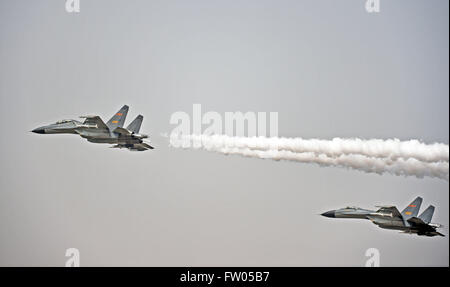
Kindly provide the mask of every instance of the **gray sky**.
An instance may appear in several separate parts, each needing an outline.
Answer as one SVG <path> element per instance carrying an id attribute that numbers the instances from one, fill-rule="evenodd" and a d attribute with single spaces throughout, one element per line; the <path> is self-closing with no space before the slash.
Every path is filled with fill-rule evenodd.
<path id="1" fill-rule="evenodd" d="M 449 266 L 449 237 L 423 238 L 380 229 L 368 221 L 331 220 L 317 215 L 325 211 L 349 205 L 371 208 L 375 205 L 392 204 L 402 209 L 417 196 L 424 197 L 423 208 L 430 204 L 437 206 L 433 220 L 446 226 L 441 231 L 448 236 L 449 216 L 449 182 L 437 179 L 368 174 L 351 170 L 290 162 L 280 162 L 169 148 L 167 139 L 159 134 L 171 132 L 170 115 L 178 110 L 192 114 L 192 104 L 200 103 L 204 112 L 275 111 L 279 113 L 279 136 L 328 139 L 337 137 L 420 139 L 428 143 L 449 143 L 449 1 L 381 1 L 381 13 L 367 14 L 362 0 L 332 1 L 143 1 L 81 0 L 81 13 L 67 14 L 63 1 L 32 1 L 0 0 L 0 118 L 2 133 L 0 140 L 0 266 L 65 266 L 65 249 L 72 247 L 80 249 L 83 266 L 364 266 L 366 249 L 373 247 L 380 249 L 382 266 Z M 110 149 L 108 145 L 92 144 L 74 135 L 39 135 L 28 132 L 43 124 L 87 114 L 99 114 L 105 121 L 124 104 L 131 106 L 127 123 L 138 114 L 144 114 L 142 132 L 150 134 L 156 150 L 139 153 Z"/>

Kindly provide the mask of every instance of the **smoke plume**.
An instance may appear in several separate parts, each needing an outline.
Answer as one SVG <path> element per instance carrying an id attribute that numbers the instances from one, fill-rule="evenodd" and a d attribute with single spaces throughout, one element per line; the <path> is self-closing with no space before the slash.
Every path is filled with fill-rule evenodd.
<path id="1" fill-rule="evenodd" d="M 203 149 L 224 154 L 241 155 L 241 156 L 276 160 L 286 160 L 307 163 L 315 163 L 321 166 L 335 166 L 349 168 L 367 172 L 382 174 L 387 172 L 394 175 L 413 176 L 420 178 L 427 176 L 449 180 L 449 146 L 441 143 L 426 144 L 417 140 L 401 141 L 397 139 L 390 139 L 386 140 L 374 139 L 367 140 L 361 139 L 347 139 L 335 138 L 331 140 L 307 139 L 298 138 L 234 137 L 223 135 L 189 135 L 179 137 L 171 136 L 170 140 L 171 146 L 176 147 Z"/>

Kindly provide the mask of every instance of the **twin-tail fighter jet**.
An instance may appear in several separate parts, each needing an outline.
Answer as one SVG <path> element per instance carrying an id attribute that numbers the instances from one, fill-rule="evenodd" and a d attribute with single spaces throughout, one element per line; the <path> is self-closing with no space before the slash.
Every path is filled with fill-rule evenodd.
<path id="1" fill-rule="evenodd" d="M 149 137 L 143 134 L 138 134 L 143 120 L 143 115 L 138 115 L 125 129 L 123 127 L 128 111 L 129 107 L 125 104 L 118 112 L 114 114 L 110 120 L 105 124 L 99 116 L 82 116 L 79 118 L 85 118 L 84 123 L 76 120 L 60 120 L 53 124 L 48 125 L 36 128 L 32 132 L 40 134 L 77 134 L 91 142 L 96 143 L 101 143 L 116 144 L 111 148 L 127 148 L 132 151 L 143 151 L 154 148 L 143 141 L 143 140 Z"/>
<path id="2" fill-rule="evenodd" d="M 421 215 L 417 216 L 422 202 L 422 197 L 418 197 L 412 202 L 400 213 L 395 206 L 376 206 L 379 208 L 377 211 L 364 209 L 356 207 L 348 207 L 336 210 L 333 210 L 320 214 L 326 217 L 335 218 L 347 218 L 368 219 L 381 228 L 399 230 L 405 233 L 416 234 L 420 236 L 445 236 L 435 230 L 443 225 L 431 223 L 431 221 L 435 207 L 430 205 Z"/>

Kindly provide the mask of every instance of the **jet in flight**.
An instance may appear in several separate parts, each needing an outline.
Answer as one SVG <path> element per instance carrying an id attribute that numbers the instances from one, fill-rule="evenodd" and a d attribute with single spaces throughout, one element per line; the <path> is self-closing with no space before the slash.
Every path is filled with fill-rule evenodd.
<path id="1" fill-rule="evenodd" d="M 105 124 L 99 116 L 82 116 L 79 118 L 85 118 L 84 123 L 76 120 L 60 120 L 53 124 L 48 125 L 36 128 L 32 132 L 40 134 L 77 134 L 91 142 L 96 143 L 101 143 L 116 144 L 111 148 L 127 148 L 133 151 L 143 151 L 154 148 L 143 141 L 143 140 L 149 137 L 143 134 L 138 134 L 143 120 L 143 115 L 138 115 L 125 129 L 123 127 L 128 111 L 129 107 L 125 104 L 118 112 L 114 114 L 110 120 Z"/>
<path id="2" fill-rule="evenodd" d="M 333 218 L 347 218 L 366 219 L 370 220 L 381 228 L 399 230 L 405 233 L 414 234 L 414 233 L 420 236 L 445 236 L 435 230 L 443 225 L 431 223 L 431 221 L 435 207 L 430 205 L 421 215 L 417 216 L 422 202 L 422 197 L 418 197 L 412 202 L 400 213 L 395 206 L 377 206 L 379 209 L 375 211 L 354 207 L 348 207 L 336 210 L 327 211 L 321 214 L 323 216 Z"/>

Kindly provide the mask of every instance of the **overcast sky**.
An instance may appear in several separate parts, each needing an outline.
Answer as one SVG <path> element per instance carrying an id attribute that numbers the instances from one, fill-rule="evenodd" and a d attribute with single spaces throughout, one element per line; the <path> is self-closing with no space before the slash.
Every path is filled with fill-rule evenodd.
<path id="1" fill-rule="evenodd" d="M 65 266 L 65 249 L 73 247 L 80 250 L 81 266 L 364 266 L 366 249 L 379 248 L 382 266 L 449 266 L 449 182 L 439 179 L 367 174 L 359 171 L 294 162 L 273 161 L 170 148 L 161 133 L 169 133 L 175 127 L 168 122 L 173 112 L 182 111 L 192 114 L 192 104 L 201 104 L 204 112 L 279 112 L 279 136 L 328 139 L 340 137 L 419 139 L 427 143 L 449 143 L 449 2 L 444 0 L 392 1 L 381 0 L 381 13 L 366 13 L 363 0 L 245 1 L 195 1 L 81 0 L 81 13 L 66 13 L 64 1 L 0 0 L 0 156 L 0 266 Z M 144 152 L 110 149 L 104 144 L 93 144 L 75 135 L 41 135 L 28 132 L 36 127 L 62 119 L 95 113 L 106 121 L 124 104 L 131 106 L 126 124 L 139 114 L 145 115 L 141 132 L 148 134 L 156 149 Z M 446 237 L 427 238 L 381 229 L 369 221 L 329 219 L 318 215 L 325 211 L 351 205 L 374 209 L 374 205 L 395 205 L 401 210 L 417 196 L 423 197 L 422 210 L 431 203 L 437 207 L 432 221 L 446 225 L 441 231 Z"/>

